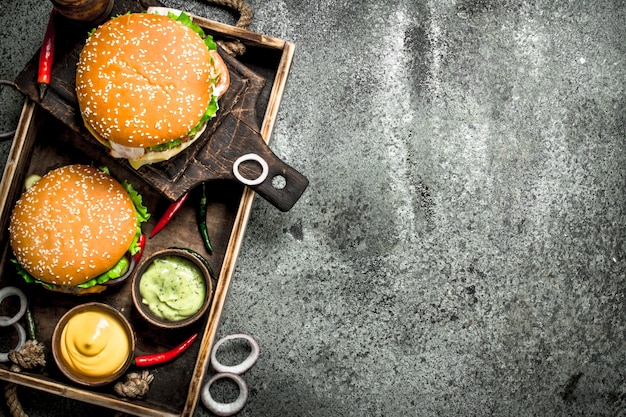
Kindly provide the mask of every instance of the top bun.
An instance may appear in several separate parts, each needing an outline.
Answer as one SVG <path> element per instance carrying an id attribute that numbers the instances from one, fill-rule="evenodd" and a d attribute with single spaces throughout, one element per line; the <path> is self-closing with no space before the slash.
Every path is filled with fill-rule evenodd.
<path id="1" fill-rule="evenodd" d="M 211 55 L 202 38 L 190 28 L 171 18 L 155 14 L 135 13 L 115 17 L 99 27 L 88 39 L 81 52 L 77 68 L 76 89 L 79 106 L 86 123 L 98 139 L 113 142 L 127 147 L 144 148 L 161 144 L 186 136 L 198 123 L 207 109 L 213 93 Z"/>
<path id="2" fill-rule="evenodd" d="M 21 195 L 12 212 L 9 225 L 10 242 L 14 255 L 21 266 L 36 279 L 59 286 L 76 286 L 100 275 L 112 268 L 125 254 L 133 241 L 137 228 L 137 219 L 133 203 L 121 184 L 109 175 L 94 167 L 83 165 L 68 165 L 49 172 Z"/>

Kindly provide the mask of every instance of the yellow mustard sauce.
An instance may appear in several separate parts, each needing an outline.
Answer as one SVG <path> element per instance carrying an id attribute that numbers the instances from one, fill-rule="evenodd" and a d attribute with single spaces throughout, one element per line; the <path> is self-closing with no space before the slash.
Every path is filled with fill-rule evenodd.
<path id="1" fill-rule="evenodd" d="M 179 321 L 192 316 L 202 307 L 206 293 L 206 284 L 200 269 L 192 261 L 176 256 L 165 256 L 156 259 L 148 266 L 141 277 L 139 288 L 142 300 L 156 316 L 169 321 Z"/>
<path id="2" fill-rule="evenodd" d="M 125 329 L 116 317 L 106 312 L 96 311 L 86 311 L 75 315 L 69 319 L 61 334 L 61 353 L 66 365 L 76 373 L 89 377 L 98 377 L 111 375 L 121 369 L 130 354 L 130 339 Z"/>

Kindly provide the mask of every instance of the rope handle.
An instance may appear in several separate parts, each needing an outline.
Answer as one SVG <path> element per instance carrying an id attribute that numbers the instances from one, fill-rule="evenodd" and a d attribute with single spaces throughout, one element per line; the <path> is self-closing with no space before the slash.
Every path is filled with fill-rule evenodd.
<path id="1" fill-rule="evenodd" d="M 247 30 L 252 20 L 253 15 L 251 7 L 243 0 L 205 0 L 205 2 L 211 4 L 228 8 L 238 12 L 239 16 L 235 26 Z M 238 40 L 226 41 L 220 40 L 216 42 L 228 53 L 233 56 L 238 56 L 244 54 L 246 49 L 244 44 Z"/>

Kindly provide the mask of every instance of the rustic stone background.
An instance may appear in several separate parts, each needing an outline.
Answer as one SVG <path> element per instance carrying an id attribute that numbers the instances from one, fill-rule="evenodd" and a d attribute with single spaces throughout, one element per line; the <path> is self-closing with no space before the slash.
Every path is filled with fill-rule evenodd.
<path id="1" fill-rule="evenodd" d="M 292 210 L 284 214 L 257 197 L 220 328 L 220 336 L 239 331 L 253 335 L 261 343 L 261 359 L 245 376 L 252 393 L 241 416 L 626 416 L 626 96 L 626 1 L 591 2 L 458 0 L 454 1 L 290 1 L 252 0 L 252 30 L 296 42 L 296 55 L 271 143 L 276 154 L 310 178 L 310 187 Z M 13 79 L 39 47 L 51 5 L 41 0 L 4 0 L 0 5 L 0 78 Z M 92 407 L 26 390 L 22 400 L 29 416 L 85 415 Z M 169 0 L 164 4 L 232 24 L 237 17 L 200 1 Z M 15 124 L 22 102 L 4 90 L 0 106 L 3 128 Z M 10 143 L 1 144 L 3 165 Z M 196 416 L 210 415 L 200 404 Z"/>

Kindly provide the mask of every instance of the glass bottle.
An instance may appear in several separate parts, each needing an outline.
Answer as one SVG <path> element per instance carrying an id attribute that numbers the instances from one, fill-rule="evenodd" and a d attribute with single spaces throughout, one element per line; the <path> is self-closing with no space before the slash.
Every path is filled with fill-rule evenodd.
<path id="1" fill-rule="evenodd" d="M 74 22 L 97 24 L 102 22 L 108 18 L 111 13 L 114 4 L 114 0 L 51 0 L 58 14 L 59 14 Z"/>

